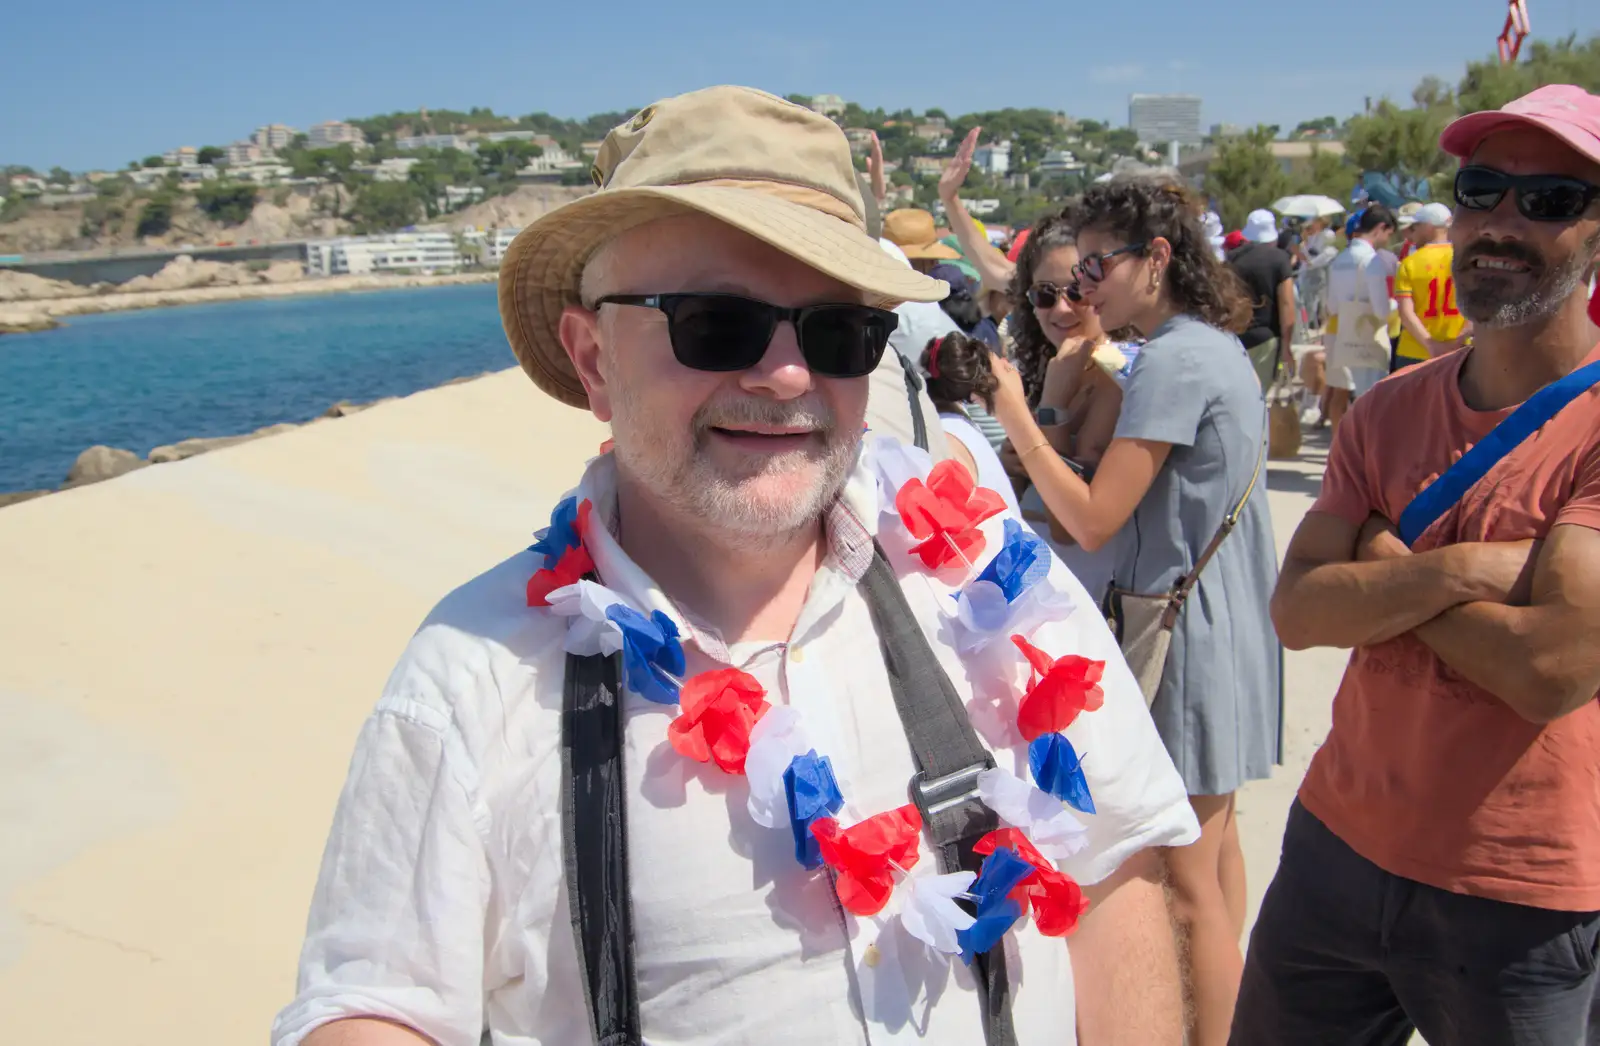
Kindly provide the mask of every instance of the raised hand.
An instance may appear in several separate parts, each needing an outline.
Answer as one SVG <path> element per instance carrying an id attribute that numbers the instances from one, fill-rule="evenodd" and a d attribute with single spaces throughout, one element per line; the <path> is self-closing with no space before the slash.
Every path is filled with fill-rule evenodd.
<path id="1" fill-rule="evenodd" d="M 947 201 L 956 198 L 970 171 L 981 128 L 975 126 L 964 138 L 955 155 L 946 165 L 939 179 L 938 189 L 940 198 Z"/>
<path id="2" fill-rule="evenodd" d="M 867 167 L 872 193 L 881 207 L 886 199 L 886 187 L 884 171 L 884 160 L 881 143 L 876 132 L 871 132 L 870 148 Z"/>

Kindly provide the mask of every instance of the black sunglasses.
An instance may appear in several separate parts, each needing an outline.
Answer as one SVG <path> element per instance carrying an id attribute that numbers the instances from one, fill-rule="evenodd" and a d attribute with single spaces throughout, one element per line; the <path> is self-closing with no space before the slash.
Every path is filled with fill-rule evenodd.
<path id="1" fill-rule="evenodd" d="M 795 324 L 800 350 L 810 370 L 828 378 L 854 378 L 868 375 L 877 368 L 899 319 L 893 312 L 856 304 L 825 304 L 791 309 L 737 295 L 717 293 L 676 293 L 653 295 L 614 295 L 600 298 L 595 307 L 606 304 L 646 307 L 658 310 L 667 317 L 669 337 L 675 358 L 681 365 L 698 371 L 729 372 L 749 369 L 763 359 L 779 323 L 786 320 Z"/>
<path id="2" fill-rule="evenodd" d="M 1457 204 L 1468 210 L 1489 211 L 1498 206 L 1508 191 L 1514 191 L 1517 209 L 1526 218 L 1533 221 L 1573 221 L 1580 217 L 1600 194 L 1600 186 L 1572 177 L 1557 175 L 1512 175 L 1489 167 L 1471 165 L 1460 168 L 1455 178 L 1454 193 Z"/>
<path id="3" fill-rule="evenodd" d="M 1143 252 L 1148 244 L 1142 242 L 1137 244 L 1132 244 L 1101 254 L 1086 255 L 1072 270 L 1073 275 L 1078 282 L 1086 278 L 1097 283 L 1105 279 L 1106 271 L 1105 262 L 1118 256 Z"/>
<path id="4" fill-rule="evenodd" d="M 1081 290 L 1076 282 L 1061 286 L 1048 282 L 1040 282 L 1029 288 L 1025 296 L 1031 305 L 1037 310 L 1047 311 L 1054 308 L 1062 297 L 1070 302 L 1079 303 L 1083 300 Z"/>

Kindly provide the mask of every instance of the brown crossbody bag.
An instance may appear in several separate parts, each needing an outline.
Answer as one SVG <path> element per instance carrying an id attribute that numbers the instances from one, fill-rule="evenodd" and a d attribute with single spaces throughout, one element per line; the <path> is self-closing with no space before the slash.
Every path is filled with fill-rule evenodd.
<path id="1" fill-rule="evenodd" d="M 1201 573 L 1239 521 L 1259 479 L 1267 449 L 1267 432 L 1264 418 L 1262 441 L 1253 473 L 1244 495 L 1224 518 L 1218 529 L 1189 572 L 1180 578 L 1168 592 L 1157 594 L 1142 594 L 1113 586 L 1108 589 L 1102 609 L 1127 663 L 1142 691 L 1148 706 L 1153 704 L 1162 679 L 1170 648 L 1173 630 L 1186 600 L 1198 582 Z"/>

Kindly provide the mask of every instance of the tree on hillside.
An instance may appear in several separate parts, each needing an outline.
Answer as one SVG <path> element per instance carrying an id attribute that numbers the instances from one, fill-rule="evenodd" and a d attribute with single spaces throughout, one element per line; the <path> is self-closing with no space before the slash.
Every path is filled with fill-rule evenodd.
<path id="1" fill-rule="evenodd" d="M 141 163 L 142 167 L 148 169 L 162 168 L 166 166 L 164 158 L 157 155 L 152 155 L 145 158 Z"/>
<path id="2" fill-rule="evenodd" d="M 1443 172 L 1450 162 L 1438 145 L 1441 132 L 1454 115 L 1454 107 L 1440 103 L 1431 107 L 1402 109 L 1385 98 L 1371 112 L 1351 119 L 1346 139 L 1347 158 L 1358 170 L 1400 173 L 1412 177 L 1428 177 Z"/>
<path id="3" fill-rule="evenodd" d="M 1575 84 L 1593 93 L 1600 92 L 1600 33 L 1580 44 L 1574 35 L 1556 42 L 1534 41 L 1523 59 L 1513 65 L 1502 65 L 1496 56 L 1470 63 L 1457 89 L 1457 96 L 1461 112 L 1495 109 L 1540 86 L 1555 83 Z"/>
<path id="4" fill-rule="evenodd" d="M 1275 135 L 1270 127 L 1259 126 L 1243 135 L 1223 140 L 1216 146 L 1216 153 L 1205 175 L 1204 188 L 1207 195 L 1216 200 L 1224 224 L 1230 228 L 1241 228 L 1250 211 L 1267 205 L 1287 193 L 1291 182 L 1271 150 Z"/>
<path id="5" fill-rule="evenodd" d="M 812 103 L 812 96 L 800 94 L 788 94 L 784 96 L 786 100 L 792 103 L 809 108 Z"/>
<path id="6" fill-rule="evenodd" d="M 1301 121 L 1296 127 L 1293 133 L 1293 137 L 1301 137 L 1308 134 L 1325 134 L 1335 131 L 1339 126 L 1339 120 L 1330 114 L 1316 119 Z"/>
<path id="7" fill-rule="evenodd" d="M 163 235 L 170 230 L 173 218 L 174 201 L 172 196 L 163 192 L 154 196 L 146 202 L 140 213 L 135 235 L 142 237 Z"/>
<path id="8" fill-rule="evenodd" d="M 223 148 L 212 145 L 207 145 L 199 149 L 197 155 L 197 163 L 205 165 L 215 165 L 226 157 L 226 152 Z"/>
<path id="9" fill-rule="evenodd" d="M 362 187 L 355 195 L 349 214 L 360 234 L 389 231 L 412 225 L 421 217 L 422 209 L 415 187 L 408 182 L 373 182 Z"/>
<path id="10" fill-rule="evenodd" d="M 202 183 L 195 193 L 197 204 L 202 211 L 224 225 L 231 226 L 243 224 L 250 216 L 258 199 L 258 188 L 253 184 L 221 180 Z"/>
<path id="11" fill-rule="evenodd" d="M 54 166 L 50 171 L 45 180 L 51 184 L 61 186 L 70 186 L 73 181 L 73 177 L 71 173 L 65 169 L 59 166 Z"/>
<path id="12" fill-rule="evenodd" d="M 1340 201 L 1348 200 L 1360 173 L 1346 159 L 1330 150 L 1314 148 L 1306 168 L 1291 173 L 1289 192 L 1296 194 L 1313 194 L 1324 195 Z"/>

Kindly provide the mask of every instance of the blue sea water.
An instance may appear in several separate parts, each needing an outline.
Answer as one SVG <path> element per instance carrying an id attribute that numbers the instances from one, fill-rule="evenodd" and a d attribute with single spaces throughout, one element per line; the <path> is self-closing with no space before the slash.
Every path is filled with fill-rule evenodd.
<path id="1" fill-rule="evenodd" d="M 310 421 L 340 399 L 361 402 L 418 391 L 458 377 L 515 365 L 499 323 L 494 284 L 470 285 L 245 301 L 74 317 L 61 329 L 36 334 L 0 336 L 0 492 L 59 486 L 78 454 L 90 445 L 105 444 L 145 454 L 154 447 L 187 438 L 238 434 L 276 423 Z"/>

